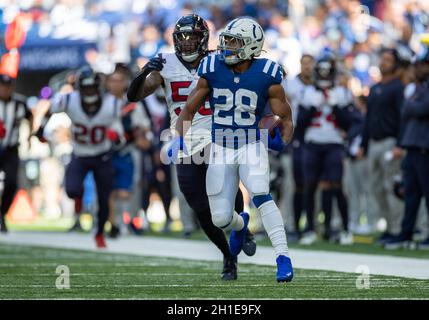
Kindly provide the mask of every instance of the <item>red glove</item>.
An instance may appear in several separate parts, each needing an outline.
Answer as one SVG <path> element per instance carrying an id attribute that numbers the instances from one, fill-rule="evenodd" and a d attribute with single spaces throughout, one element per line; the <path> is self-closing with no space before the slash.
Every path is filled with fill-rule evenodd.
<path id="1" fill-rule="evenodd" d="M 119 135 L 115 130 L 111 129 L 107 129 L 106 134 L 107 138 L 111 141 L 115 143 L 119 142 L 120 140 Z"/>
<path id="2" fill-rule="evenodd" d="M 4 125 L 3 121 L 0 121 L 0 139 L 1 139 L 5 138 L 6 134 L 6 129 Z"/>

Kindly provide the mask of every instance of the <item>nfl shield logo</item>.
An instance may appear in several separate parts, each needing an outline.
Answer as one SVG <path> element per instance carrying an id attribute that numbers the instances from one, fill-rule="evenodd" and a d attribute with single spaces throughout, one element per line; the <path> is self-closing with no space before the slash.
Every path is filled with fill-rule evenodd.
<path id="1" fill-rule="evenodd" d="M 239 83 L 240 79 L 239 77 L 234 77 L 234 81 L 235 83 Z"/>

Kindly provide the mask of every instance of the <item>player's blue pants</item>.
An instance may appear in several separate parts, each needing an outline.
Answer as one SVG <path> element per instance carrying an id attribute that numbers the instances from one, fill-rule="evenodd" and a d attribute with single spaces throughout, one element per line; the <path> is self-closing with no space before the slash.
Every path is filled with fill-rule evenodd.
<path id="1" fill-rule="evenodd" d="M 115 173 L 114 178 L 113 189 L 116 190 L 120 189 L 130 191 L 132 190 L 134 171 L 134 165 L 132 155 L 129 153 L 122 155 L 118 153 L 114 153 L 112 158 L 114 170 Z"/>
<path id="2" fill-rule="evenodd" d="M 65 175 L 65 189 L 68 196 L 73 199 L 81 197 L 83 189 L 83 182 L 89 170 L 93 172 L 95 182 L 97 190 L 98 206 L 98 226 L 97 233 L 102 233 L 109 214 L 109 198 L 112 187 L 114 172 L 110 153 L 92 157 L 79 157 L 72 155 L 71 161 L 67 167 Z"/>
<path id="3" fill-rule="evenodd" d="M 314 197 L 319 182 L 322 181 L 333 183 L 341 184 L 343 173 L 344 146 L 340 144 L 326 144 L 306 143 L 303 148 L 303 155 L 302 153 L 305 188 L 305 203 L 307 214 L 307 231 L 314 231 L 314 205 L 315 201 Z M 325 201 L 322 193 L 322 205 L 325 215 L 325 228 L 328 232 L 330 228 L 330 213 L 332 205 L 332 198 L 331 191 L 325 191 Z M 341 188 L 336 191 L 337 203 L 338 203 L 345 230 L 347 230 L 347 213 L 346 202 Z"/>
<path id="4" fill-rule="evenodd" d="M 303 165 L 304 179 L 306 184 L 316 183 L 320 181 L 324 181 L 340 183 L 342 181 L 343 171 L 344 145 L 338 144 L 321 144 L 309 143 L 304 145 L 302 157 Z"/>

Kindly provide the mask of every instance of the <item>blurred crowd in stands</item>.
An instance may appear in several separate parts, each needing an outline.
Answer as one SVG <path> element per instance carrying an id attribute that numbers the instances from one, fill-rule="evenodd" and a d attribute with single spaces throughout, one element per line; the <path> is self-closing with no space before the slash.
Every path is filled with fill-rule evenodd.
<path id="1" fill-rule="evenodd" d="M 269 56 L 283 64 L 288 73 L 288 77 L 295 77 L 299 72 L 299 61 L 302 54 L 307 53 L 317 56 L 327 47 L 344 59 L 344 67 L 350 78 L 350 85 L 355 95 L 363 94 L 367 95 L 369 86 L 378 80 L 377 57 L 381 47 L 397 47 L 403 55 L 409 56 L 421 50 L 417 36 L 425 31 L 429 22 L 429 5 L 428 1 L 410 0 L 349 0 L 261 0 L 207 1 L 191 0 L 139 1 L 135 0 L 121 1 L 104 0 L 96 1 L 72 0 L 37 0 L 17 1 L 9 0 L 0 2 L 0 19 L 4 26 L 20 11 L 28 12 L 32 18 L 29 24 L 28 39 L 34 35 L 45 37 L 80 39 L 97 42 L 97 48 L 86 53 L 87 62 L 100 71 L 107 72 L 116 62 L 144 64 L 147 58 L 152 57 L 159 51 L 172 50 L 172 26 L 179 17 L 187 13 L 194 12 L 206 19 L 212 32 L 210 38 L 211 48 L 216 49 L 218 31 L 232 18 L 245 15 L 253 17 L 263 26 L 266 33 L 265 47 Z"/>

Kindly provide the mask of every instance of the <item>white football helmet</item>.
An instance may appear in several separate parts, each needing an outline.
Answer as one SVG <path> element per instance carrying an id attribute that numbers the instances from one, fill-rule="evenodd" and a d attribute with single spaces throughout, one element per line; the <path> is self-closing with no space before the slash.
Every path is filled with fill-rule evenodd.
<path id="1" fill-rule="evenodd" d="M 260 55 L 263 47 L 264 39 L 264 33 L 262 27 L 254 20 L 250 18 L 237 18 L 228 23 L 224 30 L 220 34 L 218 50 L 220 51 L 221 55 L 224 59 L 225 63 L 232 65 L 242 61 L 251 59 Z"/>

